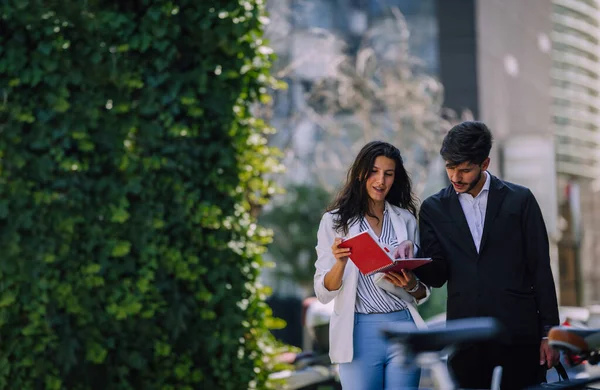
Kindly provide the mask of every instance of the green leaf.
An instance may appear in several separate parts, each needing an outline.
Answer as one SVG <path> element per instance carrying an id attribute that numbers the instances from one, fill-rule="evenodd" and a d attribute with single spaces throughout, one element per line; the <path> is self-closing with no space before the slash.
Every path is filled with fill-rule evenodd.
<path id="1" fill-rule="evenodd" d="M 110 208 L 112 209 L 111 214 L 111 221 L 114 222 L 122 224 L 123 223 L 127 221 L 130 217 L 130 215 L 125 208 Z"/>
<path id="2" fill-rule="evenodd" d="M 131 243 L 128 241 L 119 241 L 114 247 L 111 254 L 114 257 L 122 257 L 128 255 L 130 251 L 131 247 Z"/>
<path id="3" fill-rule="evenodd" d="M 96 364 L 100 364 L 104 362 L 108 354 L 108 351 L 100 345 L 96 343 L 90 343 L 87 348 L 86 353 L 86 360 L 90 361 Z"/>
<path id="4" fill-rule="evenodd" d="M 0 297 L 0 308 L 2 307 L 6 307 L 11 305 L 16 301 L 16 297 L 13 293 L 5 292 Z"/>

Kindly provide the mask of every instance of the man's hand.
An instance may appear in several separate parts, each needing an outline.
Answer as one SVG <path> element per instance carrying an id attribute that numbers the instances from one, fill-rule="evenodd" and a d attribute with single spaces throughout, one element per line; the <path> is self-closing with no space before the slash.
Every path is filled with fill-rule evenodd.
<path id="1" fill-rule="evenodd" d="M 401 273 L 392 271 L 385 274 L 384 278 L 395 286 L 400 287 L 406 290 L 410 290 L 415 287 L 418 282 L 415 275 L 412 271 L 403 269 Z"/>
<path id="2" fill-rule="evenodd" d="M 414 256 L 414 247 L 413 243 L 409 240 L 402 241 L 395 249 L 392 256 L 396 259 L 411 258 Z"/>
<path id="3" fill-rule="evenodd" d="M 560 356 L 559 351 L 555 349 L 550 346 L 547 339 L 543 339 L 540 346 L 540 365 L 546 364 L 548 368 L 550 368 L 558 364 Z"/>

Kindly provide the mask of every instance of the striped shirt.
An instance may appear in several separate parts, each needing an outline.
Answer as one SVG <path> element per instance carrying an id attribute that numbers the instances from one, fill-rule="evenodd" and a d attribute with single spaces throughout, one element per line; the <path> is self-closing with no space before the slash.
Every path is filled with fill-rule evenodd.
<path id="1" fill-rule="evenodd" d="M 387 313 L 402 310 L 407 308 L 406 302 L 400 298 L 375 285 L 373 279 L 374 275 L 366 276 L 359 272 L 356 301 L 355 306 L 355 312 L 368 314 L 373 313 Z M 378 241 L 391 247 L 395 247 L 399 244 L 386 206 L 384 211 L 382 231 Z M 360 225 L 361 232 L 371 229 L 370 225 L 364 217 Z"/>

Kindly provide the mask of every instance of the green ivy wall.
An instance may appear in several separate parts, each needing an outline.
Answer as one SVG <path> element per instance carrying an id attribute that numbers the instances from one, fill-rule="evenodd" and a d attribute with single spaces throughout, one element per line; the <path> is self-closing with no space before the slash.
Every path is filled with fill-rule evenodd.
<path id="1" fill-rule="evenodd" d="M 264 133 L 269 128 L 251 115 L 251 105 L 263 99 L 269 83 L 270 52 L 263 44 L 264 4 L 259 0 L 233 1 L 91 0 L 5 0 L 0 8 L 0 389 L 34 389 L 229 389 L 264 388 L 269 368 L 268 355 L 273 349 L 266 327 L 271 318 L 263 291 L 256 283 L 268 234 L 256 225 L 251 212 L 264 203 L 271 184 L 263 178 L 278 165 L 271 150 L 265 146 Z"/>

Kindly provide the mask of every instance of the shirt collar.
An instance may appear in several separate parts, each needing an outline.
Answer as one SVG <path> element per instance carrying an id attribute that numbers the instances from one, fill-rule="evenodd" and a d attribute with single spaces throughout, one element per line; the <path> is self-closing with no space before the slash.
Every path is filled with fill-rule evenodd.
<path id="1" fill-rule="evenodd" d="M 489 191 L 491 182 L 490 175 L 487 171 L 484 171 L 484 172 L 486 176 L 486 180 L 482 189 L 480 193 L 484 191 Z"/>

